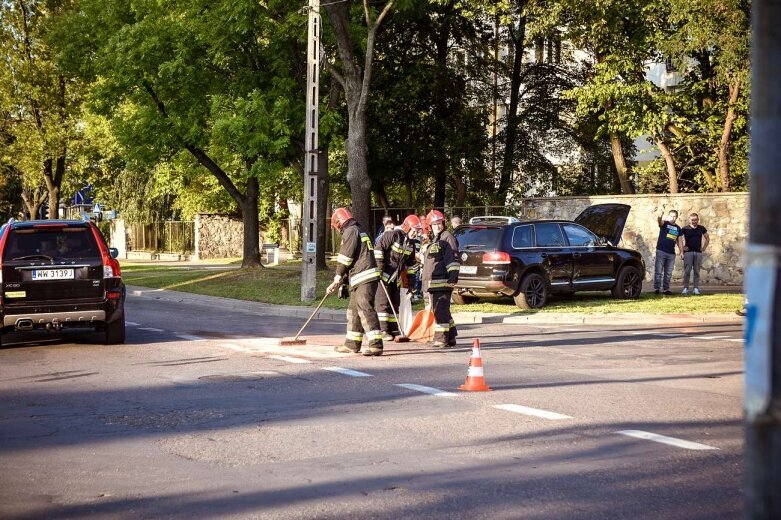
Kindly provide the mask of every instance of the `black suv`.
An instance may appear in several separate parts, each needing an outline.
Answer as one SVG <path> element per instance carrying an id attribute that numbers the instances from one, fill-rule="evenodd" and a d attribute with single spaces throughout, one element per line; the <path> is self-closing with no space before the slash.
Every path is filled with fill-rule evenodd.
<path id="1" fill-rule="evenodd" d="M 116 249 L 108 247 L 98 228 L 91 222 L 72 220 L 11 221 L 0 227 L 0 333 L 38 329 L 57 331 L 67 327 L 89 327 L 105 333 L 105 343 L 110 344 L 123 343 L 125 339 L 124 305 L 125 289 L 121 276 Z"/>
<path id="2" fill-rule="evenodd" d="M 511 296 L 519 308 L 541 308 L 546 304 L 549 294 L 572 294 L 578 291 L 611 290 L 614 297 L 632 299 L 640 297 L 645 271 L 643 257 L 636 251 L 617 247 L 631 206 L 620 204 L 602 204 L 588 207 L 574 221 L 554 220 L 535 220 L 523 221 L 510 217 L 475 217 L 466 225 L 459 226 L 454 233 L 459 242 L 459 257 L 461 264 L 458 283 L 452 297 L 455 304 L 471 303 L 482 297 Z"/>

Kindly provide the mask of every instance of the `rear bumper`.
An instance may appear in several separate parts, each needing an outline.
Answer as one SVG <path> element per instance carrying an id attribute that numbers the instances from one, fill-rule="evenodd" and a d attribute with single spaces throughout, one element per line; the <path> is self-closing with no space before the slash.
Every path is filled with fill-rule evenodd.
<path id="1" fill-rule="evenodd" d="M 455 289 L 458 293 L 471 294 L 477 296 L 490 296 L 505 295 L 512 296 L 515 290 L 505 282 L 501 280 L 471 279 L 459 279 Z"/>
<path id="2" fill-rule="evenodd" d="M 106 321 L 106 312 L 103 310 L 90 310 L 86 311 L 55 312 L 39 313 L 20 313 L 8 314 L 3 316 L 3 327 L 8 327 L 19 328 L 18 324 L 21 322 L 26 327 L 26 323 L 31 323 L 33 328 L 43 327 L 56 321 L 64 326 L 85 325 Z"/>

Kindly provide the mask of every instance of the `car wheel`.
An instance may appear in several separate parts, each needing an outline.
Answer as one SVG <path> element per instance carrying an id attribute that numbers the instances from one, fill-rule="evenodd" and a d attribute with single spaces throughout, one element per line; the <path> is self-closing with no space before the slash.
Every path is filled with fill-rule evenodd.
<path id="1" fill-rule="evenodd" d="M 453 292 L 451 298 L 454 303 L 460 305 L 469 304 L 477 302 L 478 298 L 473 296 L 469 296 Z"/>
<path id="2" fill-rule="evenodd" d="M 642 289 L 643 274 L 640 269 L 634 266 L 623 266 L 619 272 L 615 285 L 612 290 L 612 297 L 624 299 L 639 299 Z"/>
<path id="3" fill-rule="evenodd" d="M 107 323 L 105 326 L 105 344 L 120 344 L 125 342 L 125 321 L 123 317 L 111 323 Z"/>
<path id="4" fill-rule="evenodd" d="M 523 278 L 520 284 L 518 293 L 514 296 L 514 300 L 517 306 L 522 309 L 538 309 L 544 307 L 547 301 L 548 293 L 544 277 L 537 273 L 530 273 Z"/>

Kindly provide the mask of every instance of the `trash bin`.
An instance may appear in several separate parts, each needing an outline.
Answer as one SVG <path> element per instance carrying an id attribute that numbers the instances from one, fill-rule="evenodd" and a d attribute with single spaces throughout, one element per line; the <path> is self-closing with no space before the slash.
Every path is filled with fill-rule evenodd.
<path id="1" fill-rule="evenodd" d="M 265 243 L 262 245 L 261 256 L 261 261 L 263 265 L 279 265 L 279 245 L 271 243 Z"/>

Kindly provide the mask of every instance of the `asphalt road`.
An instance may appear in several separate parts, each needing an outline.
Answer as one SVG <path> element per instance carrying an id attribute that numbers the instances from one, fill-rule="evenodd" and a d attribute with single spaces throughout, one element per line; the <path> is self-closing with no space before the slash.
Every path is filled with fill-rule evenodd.
<path id="1" fill-rule="evenodd" d="M 307 347 L 276 347 L 272 338 L 294 334 L 303 321 L 130 296 L 127 305 L 128 334 L 125 346 L 103 346 L 98 334 L 4 335 L 0 359 L 0 518 L 14 518 L 546 518 L 737 518 L 742 511 L 742 332 L 737 324 L 584 326 L 474 325 L 460 327 L 462 348 L 434 352 L 416 344 L 391 344 L 381 358 L 368 358 L 331 352 L 345 326 L 332 322 L 312 322 Z M 473 338 L 479 338 L 489 392 L 469 393 L 456 390 L 465 379 Z"/>

